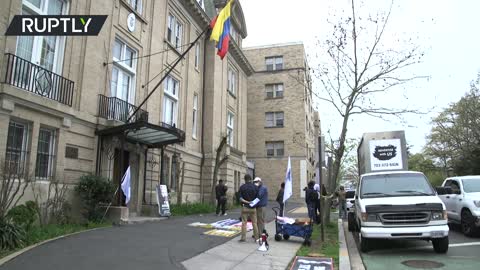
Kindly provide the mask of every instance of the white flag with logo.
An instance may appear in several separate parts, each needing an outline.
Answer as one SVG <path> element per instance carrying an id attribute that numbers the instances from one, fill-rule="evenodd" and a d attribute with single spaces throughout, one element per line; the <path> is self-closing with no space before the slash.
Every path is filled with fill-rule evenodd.
<path id="1" fill-rule="evenodd" d="M 290 157 L 289 155 L 287 169 L 285 179 L 285 184 L 283 200 L 284 204 L 292 195 L 292 183 L 291 164 Z"/>
<path id="2" fill-rule="evenodd" d="M 130 200 L 131 192 L 131 185 L 130 181 L 131 177 L 130 170 L 130 166 L 129 166 L 126 171 L 122 179 L 121 186 L 121 188 L 123 192 L 126 197 L 126 204 L 128 204 Z"/>

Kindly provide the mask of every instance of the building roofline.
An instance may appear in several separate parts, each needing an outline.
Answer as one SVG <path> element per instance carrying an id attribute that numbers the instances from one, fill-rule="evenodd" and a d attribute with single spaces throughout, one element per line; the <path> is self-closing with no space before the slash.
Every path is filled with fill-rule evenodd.
<path id="1" fill-rule="evenodd" d="M 284 47 L 298 45 L 304 45 L 303 42 L 299 41 L 300 42 L 291 42 L 283 43 L 271 44 L 263 45 L 248 47 L 243 47 L 242 50 L 246 50 L 261 49 L 279 47 Z"/>

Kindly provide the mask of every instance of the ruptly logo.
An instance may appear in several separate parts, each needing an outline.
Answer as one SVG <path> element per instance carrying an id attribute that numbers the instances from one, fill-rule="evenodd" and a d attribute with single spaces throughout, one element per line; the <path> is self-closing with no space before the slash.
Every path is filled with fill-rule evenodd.
<path id="1" fill-rule="evenodd" d="M 106 20 L 107 15 L 15 15 L 5 34 L 7 36 L 86 36 L 97 36 Z"/>

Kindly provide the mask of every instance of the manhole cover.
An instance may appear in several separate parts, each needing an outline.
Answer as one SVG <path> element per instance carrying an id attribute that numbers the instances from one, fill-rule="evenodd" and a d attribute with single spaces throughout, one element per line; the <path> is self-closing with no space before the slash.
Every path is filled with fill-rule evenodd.
<path id="1" fill-rule="evenodd" d="M 444 266 L 444 264 L 438 262 L 425 260 L 410 260 L 406 261 L 403 261 L 402 264 L 409 267 L 415 268 L 428 269 L 435 268 L 439 268 Z"/>

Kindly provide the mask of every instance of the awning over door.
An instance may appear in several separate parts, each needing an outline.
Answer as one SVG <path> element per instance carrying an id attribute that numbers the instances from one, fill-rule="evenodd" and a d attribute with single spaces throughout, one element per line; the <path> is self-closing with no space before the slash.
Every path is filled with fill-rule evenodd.
<path id="1" fill-rule="evenodd" d="M 126 140 L 132 143 L 138 143 L 146 146 L 149 148 L 159 148 L 166 145 L 185 141 L 185 132 L 173 126 L 164 123 L 160 123 L 160 125 L 156 125 L 143 121 L 136 121 L 138 122 L 131 123 L 96 131 L 96 135 L 103 136 L 112 136 L 126 134 Z"/>

